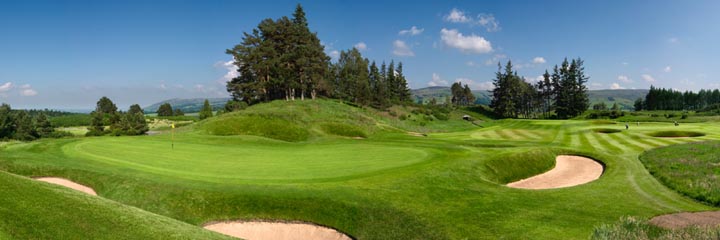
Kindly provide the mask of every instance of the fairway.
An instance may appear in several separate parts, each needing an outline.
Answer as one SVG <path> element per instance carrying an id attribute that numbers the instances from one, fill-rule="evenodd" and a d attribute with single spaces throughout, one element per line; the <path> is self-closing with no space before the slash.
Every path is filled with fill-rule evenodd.
<path id="1" fill-rule="evenodd" d="M 404 147 L 397 147 L 355 142 L 310 145 L 278 142 L 261 144 L 206 144 L 198 142 L 176 142 L 173 149 L 167 138 L 142 137 L 144 138 L 98 138 L 82 140 L 63 146 L 63 152 L 69 156 L 88 161 L 96 161 L 120 167 L 181 178 L 208 181 L 226 182 L 230 181 L 275 180 L 298 180 L 327 179 L 357 175 L 405 166 L 420 162 L 426 159 L 428 155 L 425 151 Z"/>

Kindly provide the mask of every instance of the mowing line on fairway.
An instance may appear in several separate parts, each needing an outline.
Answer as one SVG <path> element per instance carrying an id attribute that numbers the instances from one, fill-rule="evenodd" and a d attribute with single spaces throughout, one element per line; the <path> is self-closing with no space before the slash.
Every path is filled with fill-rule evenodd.
<path id="1" fill-rule="evenodd" d="M 654 140 L 650 138 L 644 137 L 635 133 L 626 132 L 622 134 L 626 134 L 627 136 L 635 141 L 640 142 L 646 145 L 652 147 L 650 148 L 655 148 L 660 147 L 666 145 L 661 142 L 655 141 Z"/>
<path id="2" fill-rule="evenodd" d="M 596 140 L 599 144 L 598 146 L 602 147 L 603 148 L 607 151 L 613 153 L 624 153 L 623 149 L 620 148 L 614 145 L 605 138 L 604 138 L 603 134 L 599 133 L 592 133 L 590 136 L 589 140 L 592 139 Z"/>
<path id="3" fill-rule="evenodd" d="M 584 133 L 578 133 L 580 136 L 580 142 L 582 147 L 586 147 L 587 148 L 591 151 L 595 151 L 596 150 L 592 143 L 591 145 L 590 143 L 587 136 L 587 132 L 582 132 Z"/>
<path id="4" fill-rule="evenodd" d="M 538 139 L 538 138 L 530 134 L 529 133 L 527 130 L 518 129 L 514 129 L 510 131 L 515 135 L 521 137 L 521 139 L 528 140 L 534 140 Z"/>
<path id="5" fill-rule="evenodd" d="M 569 145 L 572 146 L 580 147 L 582 146 L 580 140 L 580 132 L 574 132 L 570 134 L 570 141 Z"/>
<path id="6" fill-rule="evenodd" d="M 624 142 L 631 146 L 633 146 L 639 151 L 644 151 L 648 149 L 653 148 L 653 146 L 649 145 L 647 145 L 638 140 L 633 138 L 627 134 L 626 135 L 627 130 L 623 132 L 614 134 L 610 134 L 612 138 L 616 139 L 621 142 Z"/>
<path id="7" fill-rule="evenodd" d="M 619 147 L 623 149 L 623 151 L 627 153 L 630 152 L 641 152 L 645 150 L 641 147 L 637 145 L 632 144 L 621 137 L 617 135 L 616 137 L 617 133 L 614 134 L 604 134 L 602 137 L 609 139 L 609 141 L 615 142 Z"/>

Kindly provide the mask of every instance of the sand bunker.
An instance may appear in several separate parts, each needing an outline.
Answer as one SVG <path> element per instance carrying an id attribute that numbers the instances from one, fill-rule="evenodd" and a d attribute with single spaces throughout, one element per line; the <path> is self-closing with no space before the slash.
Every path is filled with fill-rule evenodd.
<path id="1" fill-rule="evenodd" d="M 556 156 L 556 163 L 554 168 L 549 171 L 532 177 L 507 184 L 508 187 L 527 189 L 545 189 L 560 188 L 574 186 L 590 182 L 599 178 L 603 172 L 604 169 L 602 165 L 596 161 L 585 157 L 565 155 Z"/>
<path id="2" fill-rule="evenodd" d="M 67 179 L 62 178 L 48 177 L 44 177 L 40 178 L 36 178 L 36 180 L 45 182 L 59 185 L 79 191 L 95 196 L 97 196 L 96 192 L 91 188 L 74 182 Z"/>
<path id="3" fill-rule="evenodd" d="M 663 215 L 654 217 L 649 221 L 650 223 L 660 227 L 672 229 L 678 229 L 687 227 L 691 226 L 708 227 L 715 227 L 720 225 L 720 211 L 709 211 L 707 212 L 687 212 Z"/>
<path id="4" fill-rule="evenodd" d="M 305 223 L 293 223 L 271 222 L 254 221 L 250 222 L 234 221 L 236 222 L 222 222 L 207 225 L 203 228 L 231 236 L 249 240 L 352 240 L 352 238 L 333 229 Z"/>
<path id="5" fill-rule="evenodd" d="M 408 135 L 418 137 L 426 137 L 427 135 L 423 133 L 415 132 L 407 132 Z"/>

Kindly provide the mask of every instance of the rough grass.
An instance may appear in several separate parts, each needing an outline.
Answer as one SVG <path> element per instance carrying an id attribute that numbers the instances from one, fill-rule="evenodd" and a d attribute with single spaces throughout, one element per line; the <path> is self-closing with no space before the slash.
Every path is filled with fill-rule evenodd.
<path id="1" fill-rule="evenodd" d="M 488 180 L 496 182 L 501 184 L 505 184 L 530 177 L 551 170 L 555 165 L 556 151 L 549 149 L 534 149 L 526 151 L 499 156 L 490 160 L 485 163 L 484 169 L 486 169 L 485 176 Z"/>
<path id="2" fill-rule="evenodd" d="M 591 239 L 596 240 L 664 240 L 687 239 L 720 239 L 720 228 L 708 228 L 692 227 L 681 229 L 670 230 L 661 228 L 648 223 L 647 221 L 638 219 L 633 217 L 624 217 L 616 223 L 602 225 L 596 228 L 593 232 Z"/>
<path id="3" fill-rule="evenodd" d="M 619 129 L 609 128 L 593 128 L 592 131 L 598 133 L 618 133 L 623 131 Z"/>
<path id="4" fill-rule="evenodd" d="M 368 134 L 360 128 L 346 124 L 342 123 L 325 123 L 320 125 L 324 132 L 329 134 L 348 137 L 356 137 L 367 138 Z"/>
<path id="5" fill-rule="evenodd" d="M 222 116 L 220 119 L 215 119 L 205 124 L 204 126 L 208 133 L 215 135 L 227 136 L 228 135 L 252 135 L 293 142 L 307 140 L 309 134 L 308 130 L 289 120 L 277 117 L 266 115 L 241 115 L 229 117 Z"/>
<path id="6" fill-rule="evenodd" d="M 692 131 L 657 131 L 659 132 L 654 132 L 649 134 L 650 136 L 657 137 L 696 137 L 705 136 L 705 133 L 698 132 Z"/>
<path id="7" fill-rule="evenodd" d="M 647 152 L 640 156 L 640 159 L 653 176 L 669 187 L 681 193 L 693 198 L 716 206 L 720 206 L 720 179 L 717 177 L 720 172 L 718 168 L 720 165 L 720 141 L 705 142 L 676 145 L 652 150 Z"/>
<path id="8" fill-rule="evenodd" d="M 0 238 L 9 239 L 160 239 L 233 239 L 219 234 L 210 232 L 189 224 L 124 205 L 99 197 L 95 197 L 59 186 L 35 181 L 0 171 L 0 205 Z"/>

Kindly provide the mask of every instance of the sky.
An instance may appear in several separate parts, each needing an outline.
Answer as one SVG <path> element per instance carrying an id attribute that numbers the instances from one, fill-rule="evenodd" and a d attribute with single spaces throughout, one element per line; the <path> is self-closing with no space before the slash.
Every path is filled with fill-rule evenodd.
<path id="1" fill-rule="evenodd" d="M 720 46 L 720 1 L 421 1 L 415 2 L 351 1 L 62 1 L 0 0 L 0 101 L 16 108 L 91 109 L 100 97 L 107 95 L 123 109 L 135 103 L 145 106 L 165 99 L 229 97 L 224 83 L 235 75 L 232 58 L 224 52 L 240 42 L 244 32 L 250 32 L 263 19 L 290 16 L 299 2 L 304 8 L 312 31 L 317 32 L 327 54 L 335 59 L 340 51 L 357 47 L 366 58 L 379 62 L 401 61 L 411 89 L 448 85 L 458 81 L 480 90 L 491 89 L 498 62 L 512 60 L 521 76 L 531 82 L 566 58 L 583 58 L 591 89 L 648 89 L 650 85 L 681 90 L 720 89 Z"/>

